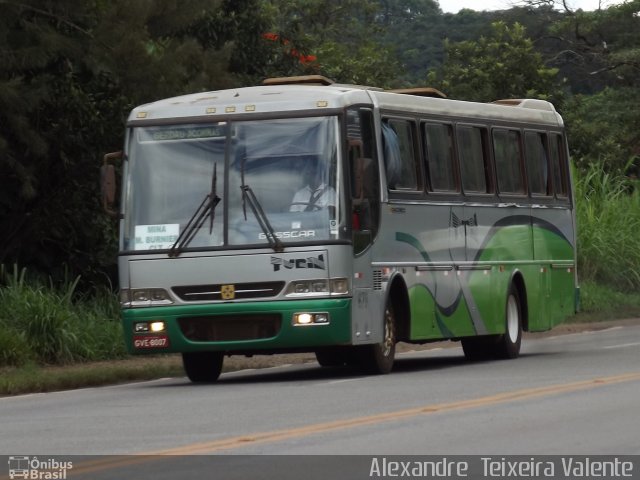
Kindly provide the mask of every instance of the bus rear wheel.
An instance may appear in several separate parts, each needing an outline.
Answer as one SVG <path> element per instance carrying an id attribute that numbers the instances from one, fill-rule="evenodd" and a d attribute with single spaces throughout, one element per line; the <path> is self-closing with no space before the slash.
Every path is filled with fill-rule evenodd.
<path id="1" fill-rule="evenodd" d="M 183 366 L 186 374 L 190 381 L 194 383 L 211 383 L 217 380 L 222 370 L 223 360 L 223 354 L 219 352 L 190 352 L 182 354 Z"/>
<path id="2" fill-rule="evenodd" d="M 495 352 L 497 358 L 508 359 L 518 358 L 520 352 L 522 336 L 522 305 L 518 289 L 512 284 L 507 299 L 505 317 L 506 324 L 505 329 L 505 333 L 499 337 L 496 347 Z"/>
<path id="3" fill-rule="evenodd" d="M 381 343 L 359 347 L 358 358 L 360 367 L 365 373 L 374 374 L 387 374 L 392 370 L 395 358 L 396 340 L 396 323 L 393 305 L 388 302 L 385 308 L 384 321 L 384 330 L 383 339 Z"/>
<path id="4" fill-rule="evenodd" d="M 522 335 L 522 310 L 519 292 L 516 287 L 512 284 L 509 290 L 505 310 L 505 333 L 498 335 L 488 335 L 484 336 L 463 338 L 461 342 L 465 357 L 470 360 L 503 359 L 511 359 L 519 357 Z"/>

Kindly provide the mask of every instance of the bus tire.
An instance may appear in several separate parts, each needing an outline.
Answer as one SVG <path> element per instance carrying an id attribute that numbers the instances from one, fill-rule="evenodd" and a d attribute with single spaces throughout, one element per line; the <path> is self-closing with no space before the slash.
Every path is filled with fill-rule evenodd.
<path id="1" fill-rule="evenodd" d="M 518 357 L 520 352 L 522 337 L 522 305 L 518 289 L 512 284 L 508 293 L 505 311 L 505 333 L 499 336 L 495 351 L 496 358 L 504 359 L 513 359 Z"/>
<path id="2" fill-rule="evenodd" d="M 393 305 L 387 300 L 384 317 L 384 330 L 382 342 L 375 344 L 359 347 L 358 363 L 364 372 L 370 374 L 387 374 L 392 370 L 395 358 L 396 340 L 396 323 Z"/>
<path id="3" fill-rule="evenodd" d="M 223 354 L 220 352 L 190 352 L 182 354 L 183 366 L 186 374 L 190 381 L 194 383 L 211 383 L 217 380 L 222 370 L 223 360 Z"/>

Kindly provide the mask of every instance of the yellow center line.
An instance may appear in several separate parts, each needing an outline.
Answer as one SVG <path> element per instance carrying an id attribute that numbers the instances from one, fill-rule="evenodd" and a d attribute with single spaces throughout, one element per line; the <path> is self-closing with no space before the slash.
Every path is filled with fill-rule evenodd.
<path id="1" fill-rule="evenodd" d="M 83 473 L 147 462 L 159 455 L 182 455 L 209 454 L 227 450 L 297 438 L 323 433 L 376 424 L 419 416 L 481 407 L 565 393 L 640 380 L 640 371 L 624 374 L 597 378 L 569 383 L 524 389 L 471 399 L 435 404 L 372 415 L 308 425 L 300 427 L 241 435 L 212 441 L 192 444 L 180 447 L 144 453 L 132 456 L 107 458 L 84 462 L 73 468 L 73 473 Z"/>

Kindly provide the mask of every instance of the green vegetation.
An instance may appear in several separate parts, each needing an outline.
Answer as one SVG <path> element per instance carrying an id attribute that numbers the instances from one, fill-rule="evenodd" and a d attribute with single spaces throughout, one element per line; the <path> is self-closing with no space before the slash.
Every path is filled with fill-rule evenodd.
<path id="1" fill-rule="evenodd" d="M 27 281 L 27 271 L 14 266 L 9 273 L 4 267 L 0 268 L 0 308 L 0 366 L 22 366 L 32 362 L 38 364 L 64 364 L 122 358 L 126 356 L 119 319 L 119 306 L 116 297 L 105 289 L 90 296 L 75 295 L 78 278 L 57 286 L 35 279 Z"/>
<path id="2" fill-rule="evenodd" d="M 581 292 L 581 311 L 568 321 L 581 323 L 602 321 L 631 318 L 635 318 L 640 316 L 640 292 L 623 292 L 616 288 L 611 286 L 596 283 L 590 280 L 586 280 L 580 284 Z"/>
<path id="3" fill-rule="evenodd" d="M 0 367 L 0 395 L 14 395 L 33 392 L 44 392 L 120 383 L 134 381 L 139 381 L 183 375 L 183 369 L 179 357 L 150 357 L 142 361 L 134 359 L 105 362 L 98 362 L 86 363 L 63 366 L 43 366 L 30 363 L 20 367 Z"/>
<path id="4" fill-rule="evenodd" d="M 592 164 L 584 171 L 580 171 L 574 175 L 577 207 L 576 213 L 578 228 L 578 271 L 583 282 L 592 282 L 624 292 L 640 291 L 640 193 L 636 188 L 640 184 L 618 173 L 608 173 L 602 165 Z"/>
<path id="5" fill-rule="evenodd" d="M 581 286 L 581 313 L 575 318 L 580 321 L 591 321 L 633 317 L 640 315 L 640 195 L 638 180 L 624 175 L 621 170 L 609 172 L 603 163 L 592 163 L 582 169 L 575 169 L 573 173 L 576 199 L 576 219 L 578 227 L 578 274 Z"/>
<path id="6" fill-rule="evenodd" d="M 445 40 L 446 62 L 442 67 L 429 72 L 427 82 L 445 92 L 451 97 L 480 102 L 489 102 L 501 98 L 539 98 L 550 101 L 559 96 L 555 86 L 558 70 L 545 66 L 541 54 L 534 49 L 532 40 L 526 36 L 525 28 L 519 22 L 510 27 L 501 21 L 492 23 L 490 35 L 479 39 L 453 43 Z"/>

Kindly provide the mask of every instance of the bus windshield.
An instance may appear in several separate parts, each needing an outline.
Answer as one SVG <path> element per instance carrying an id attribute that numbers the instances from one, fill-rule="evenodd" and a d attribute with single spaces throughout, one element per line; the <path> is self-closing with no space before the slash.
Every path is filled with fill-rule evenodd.
<path id="1" fill-rule="evenodd" d="M 127 179 L 125 183 L 123 250 L 162 250 L 172 248 L 180 236 L 188 238 L 188 245 L 180 238 L 184 248 L 264 247 L 273 244 L 273 236 L 282 245 L 300 242 L 323 242 L 345 238 L 344 219 L 338 141 L 338 122 L 335 116 L 139 127 L 133 129 L 128 150 Z M 219 197 L 219 202 L 208 203 L 207 198 Z M 197 214 L 200 205 L 211 207 Z M 190 220 L 195 224 L 184 232 Z"/>

